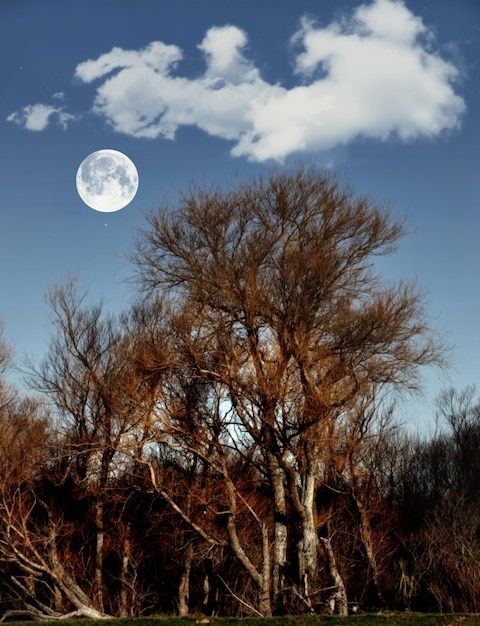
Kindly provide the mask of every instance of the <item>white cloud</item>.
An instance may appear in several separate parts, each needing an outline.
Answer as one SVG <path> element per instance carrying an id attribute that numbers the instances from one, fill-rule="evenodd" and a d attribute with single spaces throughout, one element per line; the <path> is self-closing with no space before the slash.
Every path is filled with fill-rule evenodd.
<path id="1" fill-rule="evenodd" d="M 138 70 L 142 68 L 147 68 L 155 73 L 162 74 L 167 74 L 170 67 L 174 67 L 177 62 L 182 58 L 182 52 L 177 46 L 164 44 L 161 42 L 152 42 L 144 49 L 140 51 L 126 51 L 117 47 L 113 48 L 111 52 L 101 55 L 97 60 L 89 60 L 79 64 L 76 69 L 75 73 L 78 78 L 85 82 L 90 82 L 106 75 L 121 67 L 124 70 Z"/>
<path id="2" fill-rule="evenodd" d="M 421 18 L 412 14 L 401 1 L 393 2 L 390 0 L 379 0 L 369 5 L 362 5 L 356 10 L 353 18 L 356 30 L 360 33 L 366 35 L 373 35 L 379 37 L 384 37 L 390 40 L 410 44 L 414 43 L 418 35 L 428 33 Z"/>
<path id="3" fill-rule="evenodd" d="M 204 53 L 207 67 L 203 76 L 195 79 L 189 79 L 171 75 L 182 57 L 181 50 L 175 46 L 168 46 L 160 42 L 154 42 L 142 50 L 136 51 L 115 48 L 95 60 L 89 60 L 77 66 L 75 76 L 86 83 L 105 78 L 98 88 L 93 111 L 104 117 L 116 131 L 139 137 L 155 138 L 161 136 L 172 140 L 178 127 L 182 125 L 196 125 L 211 134 L 228 139 L 238 139 L 248 126 L 245 113 L 251 102 L 259 99 L 263 91 L 271 91 L 277 89 L 261 80 L 258 71 L 242 54 L 242 49 L 247 40 L 246 33 L 233 26 L 210 28 L 198 49 Z"/>
<path id="4" fill-rule="evenodd" d="M 53 118 L 65 129 L 70 121 L 76 117 L 66 112 L 62 109 L 64 108 L 38 103 L 33 105 L 28 105 L 19 111 L 11 114 L 7 117 L 7 121 L 13 122 L 31 131 L 44 131 L 49 125 Z"/>
<path id="5" fill-rule="evenodd" d="M 234 26 L 225 26 L 223 27 L 213 27 L 209 29 L 203 41 L 198 47 L 205 55 L 207 63 L 206 75 L 218 79 L 222 79 L 234 84 L 239 84 L 245 82 L 253 82 L 259 78 L 259 71 L 244 56 L 241 51 L 247 45 L 247 34 Z"/>
<path id="6" fill-rule="evenodd" d="M 435 50 L 433 34 L 400 0 L 375 0 L 360 6 L 348 16 L 323 27 L 304 19 L 292 38 L 297 85 L 289 88 L 267 82 L 247 54 L 248 34 L 233 25 L 210 28 L 198 47 L 205 59 L 205 72 L 191 79 L 179 74 L 183 53 L 179 47 L 157 41 L 140 50 L 124 50 L 117 47 L 97 58 L 78 64 L 75 77 L 84 83 L 99 82 L 92 112 L 102 117 L 115 131 L 136 137 L 173 139 L 178 128 L 185 125 L 194 125 L 210 134 L 233 142 L 232 155 L 259 161 L 284 158 L 297 151 L 327 150 L 362 137 L 380 140 L 395 137 L 405 140 L 433 136 L 458 126 L 466 104 L 453 88 L 459 71 Z M 35 130 L 43 129 L 52 115 L 67 115 L 59 108 L 35 105 L 9 117 Z"/>

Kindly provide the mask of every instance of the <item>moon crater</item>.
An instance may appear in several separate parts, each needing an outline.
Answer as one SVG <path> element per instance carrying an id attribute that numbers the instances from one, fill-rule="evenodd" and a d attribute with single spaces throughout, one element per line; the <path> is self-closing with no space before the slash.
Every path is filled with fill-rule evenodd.
<path id="1" fill-rule="evenodd" d="M 129 204 L 137 193 L 139 181 L 137 169 L 132 161 L 124 153 L 110 149 L 104 149 L 92 153 L 84 159 L 77 170 L 76 179 L 76 185 L 79 196 L 90 208 L 102 212 L 112 212 L 120 210 Z"/>

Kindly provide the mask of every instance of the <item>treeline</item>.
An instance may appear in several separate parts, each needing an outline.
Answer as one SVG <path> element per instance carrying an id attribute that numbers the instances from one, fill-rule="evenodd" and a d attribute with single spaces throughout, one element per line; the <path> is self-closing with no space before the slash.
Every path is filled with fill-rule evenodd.
<path id="1" fill-rule="evenodd" d="M 138 297 L 126 313 L 106 316 L 71 279 L 49 290 L 53 334 L 44 361 L 27 365 L 31 395 L 27 399 L 4 383 L 0 388 L 0 606 L 3 616 L 27 615 L 52 619 L 69 614 L 93 617 L 145 615 L 176 612 L 232 615 L 339 612 L 387 607 L 439 611 L 478 611 L 480 582 L 480 410 L 472 390 L 447 392 L 438 400 L 438 434 L 417 440 L 395 425 L 396 401 L 419 389 L 422 367 L 445 365 L 445 350 L 429 325 L 420 291 L 413 282 L 388 283 L 375 273 L 375 257 L 392 253 L 404 229 L 391 213 L 329 175 L 300 168 L 293 171 L 275 172 L 226 190 L 191 188 L 176 203 L 151 214 L 131 257 Z M 9 365 L 8 346 L 1 345 L 0 366 Z"/>

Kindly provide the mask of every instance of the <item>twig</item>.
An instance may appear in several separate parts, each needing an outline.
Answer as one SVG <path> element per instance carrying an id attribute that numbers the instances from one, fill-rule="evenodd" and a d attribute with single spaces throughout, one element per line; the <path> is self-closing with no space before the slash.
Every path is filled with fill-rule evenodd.
<path id="1" fill-rule="evenodd" d="M 255 613 L 260 617 L 265 617 L 259 611 L 235 594 L 233 591 L 222 577 L 218 575 L 218 577 L 222 582 L 225 586 L 231 595 L 238 601 L 245 606 L 250 610 Z"/>

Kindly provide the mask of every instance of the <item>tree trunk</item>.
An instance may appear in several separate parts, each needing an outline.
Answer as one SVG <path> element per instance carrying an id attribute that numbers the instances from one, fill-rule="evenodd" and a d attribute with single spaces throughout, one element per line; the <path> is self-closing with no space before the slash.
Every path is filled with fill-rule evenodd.
<path id="1" fill-rule="evenodd" d="M 88 597 L 73 579 L 65 570 L 58 558 L 56 551 L 56 547 L 52 546 L 50 553 L 52 564 L 51 568 L 48 572 L 54 580 L 59 589 L 61 589 L 65 596 L 76 609 L 76 613 L 84 617 L 95 619 L 99 619 L 107 617 L 104 613 L 93 607 L 91 602 Z"/>
<path id="2" fill-rule="evenodd" d="M 267 459 L 273 493 L 274 503 L 274 533 L 273 556 L 272 587 L 274 602 L 281 602 L 280 592 L 284 587 L 284 570 L 287 559 L 287 542 L 288 536 L 286 499 L 283 472 L 277 459 L 272 453 L 267 452 Z"/>
<path id="3" fill-rule="evenodd" d="M 247 572 L 257 587 L 259 594 L 259 613 L 264 617 L 268 617 L 272 615 L 271 597 L 270 554 L 268 535 L 268 530 L 265 524 L 262 524 L 256 515 L 254 516 L 261 527 L 262 537 L 262 546 L 261 567 L 259 572 L 247 555 L 238 538 L 236 523 L 236 492 L 235 487 L 228 475 L 224 475 L 227 493 L 230 506 L 226 525 L 229 539 L 229 545 L 237 559 Z"/>
<path id="4" fill-rule="evenodd" d="M 20 572 L 20 576 L 10 575 L 12 586 L 21 592 L 18 597 L 21 603 L 28 610 L 37 614 L 38 619 L 48 616 L 52 618 L 61 617 L 55 610 L 66 611 L 67 604 L 62 602 L 62 596 L 75 608 L 73 615 L 97 619 L 108 617 L 104 613 L 96 609 L 91 597 L 84 592 L 75 579 L 65 568 L 58 553 L 57 538 L 59 530 L 47 505 L 42 500 L 37 500 L 38 504 L 43 507 L 48 519 L 46 528 L 38 529 L 38 534 L 34 533 L 30 517 L 26 516 L 19 520 L 12 520 L 8 505 L 4 507 L 3 528 L 1 547 L 3 561 L 16 563 Z M 40 587 L 51 589 L 53 595 L 47 599 L 37 592 Z M 50 601 L 54 601 L 55 609 L 48 605 Z M 25 574 L 27 579 L 22 581 Z"/>
<path id="5" fill-rule="evenodd" d="M 343 580 L 339 571 L 338 570 L 335 557 L 330 539 L 322 537 L 320 539 L 323 545 L 327 559 L 330 575 L 336 591 L 332 596 L 330 600 L 330 606 L 332 614 L 335 610 L 335 606 L 339 615 L 348 615 L 348 605 L 347 596 Z"/>
<path id="6" fill-rule="evenodd" d="M 308 579 L 308 582 L 313 582 L 317 573 L 318 555 L 318 539 L 315 524 L 314 511 L 315 501 L 315 478 L 313 470 L 310 468 L 304 478 L 304 486 L 302 490 L 301 500 L 304 511 L 302 518 L 302 536 L 300 546 L 301 548 L 299 556 L 300 564 L 300 576 L 302 580 Z"/>
<path id="7" fill-rule="evenodd" d="M 268 533 L 268 528 L 266 524 L 262 524 L 262 564 L 260 588 L 259 599 L 259 611 L 266 617 L 272 616 L 271 595 L 271 566 L 270 549 Z"/>
<path id="8" fill-rule="evenodd" d="M 352 493 L 360 518 L 360 533 L 362 541 L 366 554 L 369 566 L 370 567 L 375 588 L 379 600 L 384 604 L 384 600 L 379 577 L 378 565 L 376 559 L 373 545 L 372 530 L 365 507 L 364 508 L 363 503 L 354 489 Z"/>
<path id="9" fill-rule="evenodd" d="M 119 606 L 120 617 L 125 617 L 129 616 L 131 607 L 129 604 L 129 595 L 130 589 L 128 581 L 128 573 L 130 564 L 131 550 L 130 534 L 131 530 L 131 524 L 127 520 L 125 530 L 125 535 L 123 543 L 123 549 L 122 562 L 120 574 L 120 583 L 121 587 L 120 592 L 120 608 Z"/>
<path id="10" fill-rule="evenodd" d="M 288 476 L 290 493 L 294 508 L 299 517 L 301 526 L 301 535 L 298 545 L 297 555 L 298 561 L 298 577 L 302 587 L 302 596 L 307 605 L 312 609 L 311 601 L 309 596 L 311 583 L 316 579 L 318 561 L 318 540 L 315 523 L 315 492 L 316 460 L 312 450 L 309 450 L 307 456 L 307 468 L 305 473 L 301 478 L 291 463 L 282 458 L 283 466 Z"/>
<path id="11" fill-rule="evenodd" d="M 104 508 L 103 503 L 100 499 L 96 504 L 96 546 L 95 561 L 94 584 L 94 600 L 96 608 L 102 613 L 104 611 L 103 596 L 103 565 L 104 543 Z"/>
<path id="12" fill-rule="evenodd" d="M 214 615 L 215 611 L 215 606 L 217 598 L 217 587 L 215 583 L 213 559 L 206 557 L 203 561 L 204 574 L 203 589 L 204 596 L 202 603 L 202 611 L 208 615 Z"/>
<path id="13" fill-rule="evenodd" d="M 193 557 L 193 549 L 191 543 L 188 543 L 185 551 L 184 558 L 183 569 L 180 580 L 179 587 L 178 596 L 179 616 L 187 616 L 189 613 L 189 600 L 190 578 L 190 574 Z"/>

